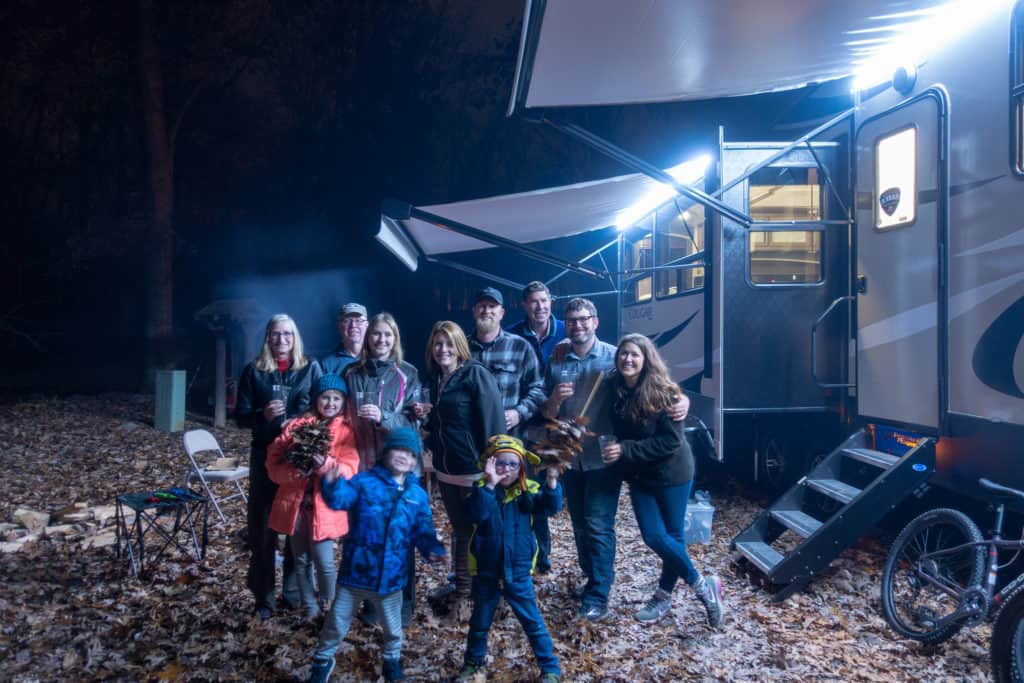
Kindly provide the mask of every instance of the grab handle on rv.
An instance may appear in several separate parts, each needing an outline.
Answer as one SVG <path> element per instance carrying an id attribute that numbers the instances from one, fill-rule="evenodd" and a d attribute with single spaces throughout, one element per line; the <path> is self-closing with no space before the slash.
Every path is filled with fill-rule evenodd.
<path id="1" fill-rule="evenodd" d="M 826 309 L 814 322 L 811 329 L 811 366 L 812 376 L 815 382 L 819 387 L 824 389 L 837 388 L 849 388 L 856 385 L 849 383 L 824 383 L 819 380 L 817 374 L 817 348 L 816 337 L 818 328 L 839 304 L 845 301 L 854 301 L 855 297 L 851 295 L 847 295 L 835 299 Z"/>

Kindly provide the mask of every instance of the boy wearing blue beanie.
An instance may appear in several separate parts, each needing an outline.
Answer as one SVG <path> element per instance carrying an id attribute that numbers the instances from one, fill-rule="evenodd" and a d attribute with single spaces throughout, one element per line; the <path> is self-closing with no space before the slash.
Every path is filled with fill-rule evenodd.
<path id="1" fill-rule="evenodd" d="M 381 457 L 374 467 L 347 480 L 332 471 L 325 474 L 322 489 L 324 499 L 332 509 L 348 511 L 350 532 L 345 540 L 338 575 L 336 598 L 322 629 L 309 680 L 313 682 L 326 682 L 335 666 L 335 652 L 348 632 L 355 609 L 364 601 L 372 601 L 380 615 L 384 633 L 383 662 L 383 677 L 388 682 L 405 680 L 400 661 L 403 636 L 401 619 L 402 589 L 408 580 L 411 547 L 417 547 L 430 562 L 442 561 L 446 550 L 436 536 L 429 501 L 414 472 L 420 451 L 419 435 L 409 427 L 391 430 L 384 441 Z"/>

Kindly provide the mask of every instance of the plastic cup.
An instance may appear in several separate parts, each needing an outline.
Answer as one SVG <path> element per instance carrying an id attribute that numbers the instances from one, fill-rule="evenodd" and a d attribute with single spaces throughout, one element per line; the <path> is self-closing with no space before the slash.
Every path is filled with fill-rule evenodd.
<path id="1" fill-rule="evenodd" d="M 618 438 L 614 435 L 607 434 L 603 434 L 598 436 L 598 440 L 599 446 L 602 451 L 607 447 L 614 444 L 618 443 Z"/>

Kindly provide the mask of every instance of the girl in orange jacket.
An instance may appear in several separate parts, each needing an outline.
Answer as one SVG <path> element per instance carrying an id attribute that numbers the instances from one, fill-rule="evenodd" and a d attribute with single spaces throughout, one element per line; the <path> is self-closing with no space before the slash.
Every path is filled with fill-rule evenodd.
<path id="1" fill-rule="evenodd" d="M 329 509 L 321 494 L 321 475 L 336 466 L 346 479 L 356 474 L 359 467 L 359 456 L 355 446 L 354 433 L 344 416 L 344 402 L 348 392 L 345 380 L 338 375 L 328 374 L 319 378 L 314 391 L 314 410 L 289 422 L 268 449 L 266 465 L 270 479 L 278 485 L 270 515 L 269 526 L 274 531 L 288 535 L 295 563 L 301 601 L 307 617 L 313 620 L 333 601 L 336 576 L 334 557 L 334 540 L 348 533 L 347 512 Z M 301 441 L 309 442 L 311 429 L 324 422 L 321 428 L 329 431 L 329 446 L 322 452 L 316 452 L 300 470 L 292 451 L 296 446 L 296 436 Z M 319 593 L 319 603 L 310 580 L 310 562 L 314 565 Z"/>

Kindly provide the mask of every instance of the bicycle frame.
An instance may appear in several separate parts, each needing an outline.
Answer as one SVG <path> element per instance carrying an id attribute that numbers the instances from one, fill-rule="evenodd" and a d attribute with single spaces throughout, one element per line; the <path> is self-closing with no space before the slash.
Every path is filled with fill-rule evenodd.
<path id="1" fill-rule="evenodd" d="M 952 614 L 940 620 L 939 626 L 962 620 L 986 618 L 993 616 L 1007 595 L 1024 580 L 1023 574 L 1007 584 L 1001 591 L 995 592 L 996 581 L 999 569 L 997 552 L 1001 549 L 1024 549 L 1024 538 L 1013 540 L 1003 540 L 1001 534 L 1005 512 L 1005 503 L 998 503 L 995 512 L 995 522 L 991 538 L 985 539 L 935 551 L 921 555 L 915 564 L 914 573 L 917 578 L 940 589 L 958 600 L 958 607 Z M 944 581 L 921 568 L 927 561 L 976 547 L 988 547 L 988 568 L 984 584 L 967 586 L 962 589 L 954 583 Z M 969 594 L 971 599 L 965 599 Z"/>

